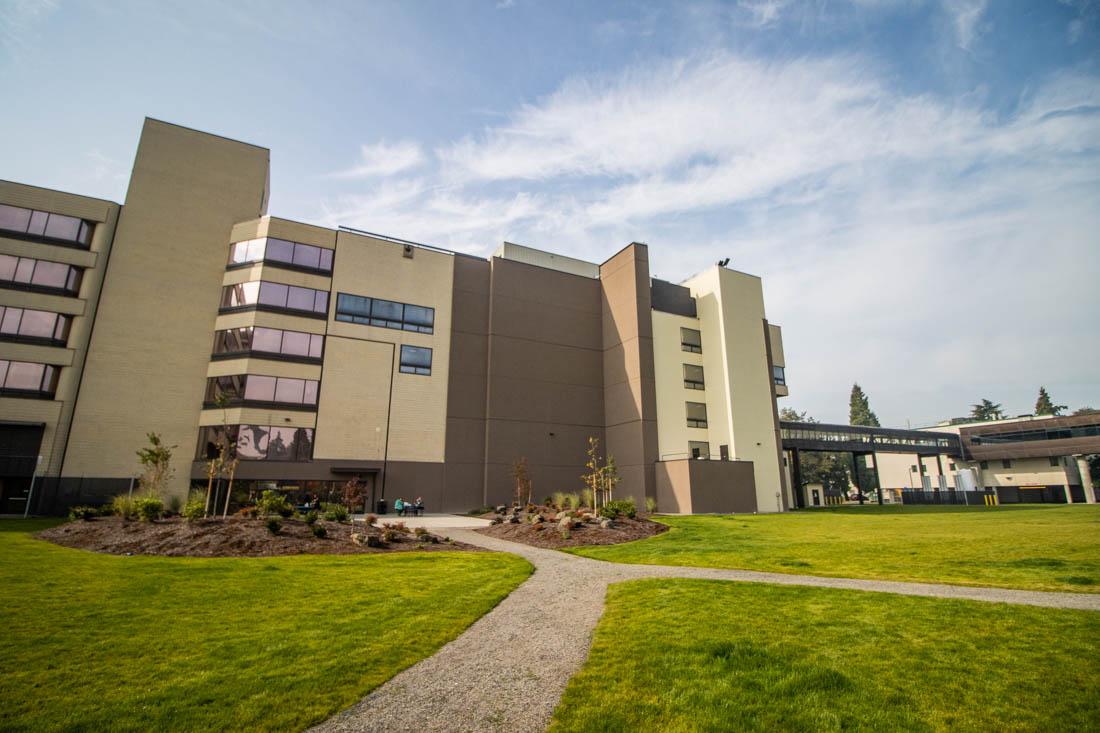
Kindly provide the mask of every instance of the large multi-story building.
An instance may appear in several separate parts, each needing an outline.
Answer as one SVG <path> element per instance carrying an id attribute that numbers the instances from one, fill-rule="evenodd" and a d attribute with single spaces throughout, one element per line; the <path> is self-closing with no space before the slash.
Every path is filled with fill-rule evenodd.
<path id="1" fill-rule="evenodd" d="M 269 154 L 267 149 L 153 120 L 145 121 L 124 205 L 15 183 L 0 182 L 0 512 L 55 512 L 73 503 L 93 503 L 127 490 L 138 470 L 136 452 L 154 431 L 174 450 L 173 494 L 207 483 L 206 460 L 224 440 L 241 460 L 234 478 L 238 489 L 270 486 L 322 494 L 356 476 L 367 486 L 368 500 L 423 497 L 429 509 L 465 510 L 511 498 L 513 462 L 526 457 L 536 496 L 579 489 L 590 436 L 618 462 L 621 495 L 655 497 L 664 512 L 777 511 L 789 506 L 775 398 L 786 393 L 781 331 L 765 319 L 761 279 L 717 265 L 677 286 L 650 277 L 647 245 L 632 242 L 599 265 L 507 243 L 487 259 L 353 230 L 324 228 L 268 216 Z"/>

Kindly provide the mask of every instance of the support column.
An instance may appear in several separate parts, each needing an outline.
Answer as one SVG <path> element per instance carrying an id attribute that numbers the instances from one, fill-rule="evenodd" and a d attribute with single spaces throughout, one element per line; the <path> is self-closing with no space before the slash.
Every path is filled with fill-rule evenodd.
<path id="1" fill-rule="evenodd" d="M 1081 455 L 1072 456 L 1076 461 L 1081 480 L 1086 503 L 1092 504 L 1096 503 L 1096 492 L 1092 480 L 1090 468 L 1086 456 Z"/>
<path id="2" fill-rule="evenodd" d="M 864 495 L 859 475 L 859 456 L 854 452 L 850 455 L 852 456 L 853 476 L 853 482 L 857 490 L 858 500 L 861 507 L 864 503 Z"/>
<path id="3" fill-rule="evenodd" d="M 877 464 L 877 456 L 875 452 L 870 453 L 875 484 L 877 496 L 877 502 L 880 506 L 884 504 L 883 495 L 880 476 Z"/>
<path id="4" fill-rule="evenodd" d="M 794 490 L 794 500 L 796 508 L 806 508 L 806 503 L 805 490 L 803 485 L 800 462 L 800 451 L 796 448 L 790 450 L 791 472 L 792 486 Z"/>

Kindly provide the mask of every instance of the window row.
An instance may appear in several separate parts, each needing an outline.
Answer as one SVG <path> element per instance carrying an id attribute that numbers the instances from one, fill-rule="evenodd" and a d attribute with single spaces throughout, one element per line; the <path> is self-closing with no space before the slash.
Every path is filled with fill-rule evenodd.
<path id="1" fill-rule="evenodd" d="M 213 354 L 247 354 L 255 352 L 313 359 L 321 359 L 323 353 L 324 335 L 262 327 L 244 327 L 225 330 L 215 331 Z"/>
<path id="2" fill-rule="evenodd" d="M 0 387 L 5 393 L 31 396 L 52 397 L 56 391 L 59 373 L 60 369 L 56 366 L 29 362 L 0 360 Z"/>
<path id="3" fill-rule="evenodd" d="M 344 293 L 338 293 L 335 319 L 339 321 L 390 328 L 407 331 L 432 334 L 434 329 L 434 308 L 413 305 Z"/>
<path id="4" fill-rule="evenodd" d="M 76 217 L 0 204 L 0 230 L 17 234 L 56 240 L 75 244 L 83 248 L 89 248 L 94 224 Z"/>
<path id="5" fill-rule="evenodd" d="M 683 351 L 694 353 L 702 353 L 701 338 L 701 334 L 698 330 L 681 327 L 681 342 Z"/>
<path id="6" fill-rule="evenodd" d="M 233 285 L 225 286 L 223 290 L 221 308 L 233 308 L 251 306 L 263 306 L 322 314 L 327 314 L 329 292 L 325 291 L 265 281 L 252 281 Z"/>
<path id="7" fill-rule="evenodd" d="M 66 264 L 4 254 L 0 254 L 0 284 L 13 284 L 57 291 L 72 295 L 78 295 L 82 278 L 82 269 Z"/>
<path id="8" fill-rule="evenodd" d="M 986 435 L 972 435 L 971 440 L 974 445 L 1050 440 L 1056 440 L 1100 436 L 1100 423 L 1097 424 L 1032 430 Z"/>
<path id="9" fill-rule="evenodd" d="M 281 403 L 299 405 L 317 405 L 319 384 L 316 380 L 258 375 L 233 375 L 207 378 L 206 403 L 217 403 L 224 400 L 226 404 L 244 402 Z"/>
<path id="10" fill-rule="evenodd" d="M 705 389 L 703 366 L 683 364 L 684 380 L 684 385 L 685 389 L 701 390 Z"/>
<path id="11" fill-rule="evenodd" d="M 333 265 L 333 250 L 316 246 L 268 237 L 233 243 L 230 248 L 229 265 L 234 265 L 264 261 L 291 265 L 303 268 L 331 273 Z"/>
<path id="12" fill-rule="evenodd" d="M 686 402 L 686 422 L 688 427 L 703 428 L 708 428 L 707 417 L 706 403 Z"/>
<path id="13" fill-rule="evenodd" d="M 66 342 L 71 324 L 71 316 L 46 311 L 0 306 L 0 335 L 47 340 L 62 344 Z"/>
<path id="14" fill-rule="evenodd" d="M 227 445 L 231 454 L 243 460 L 276 461 L 309 461 L 312 457 L 314 430 L 309 428 L 257 425 L 231 425 L 227 426 L 209 426 L 200 428 L 197 455 L 198 460 L 208 460 L 218 456 L 220 446 Z"/>
<path id="15" fill-rule="evenodd" d="M 399 371 L 403 373 L 423 375 L 430 375 L 432 363 L 432 349 L 407 345 L 401 345 Z"/>

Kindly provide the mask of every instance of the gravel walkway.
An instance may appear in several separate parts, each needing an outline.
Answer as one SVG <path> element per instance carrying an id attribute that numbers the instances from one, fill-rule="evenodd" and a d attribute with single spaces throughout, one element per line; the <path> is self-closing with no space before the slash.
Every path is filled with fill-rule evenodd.
<path id="1" fill-rule="evenodd" d="M 495 608 L 438 652 L 397 675 L 352 707 L 311 730 L 330 732 L 373 731 L 506 731 L 516 733 L 544 731 L 570 677 L 580 669 L 587 656 L 593 632 L 602 612 L 608 583 L 651 577 L 709 579 L 822 587 L 1100 611 L 1100 594 L 1072 594 L 809 576 L 734 570 L 608 563 L 492 538 L 464 528 L 448 532 L 456 540 L 525 557 L 536 567 L 536 573 Z"/>

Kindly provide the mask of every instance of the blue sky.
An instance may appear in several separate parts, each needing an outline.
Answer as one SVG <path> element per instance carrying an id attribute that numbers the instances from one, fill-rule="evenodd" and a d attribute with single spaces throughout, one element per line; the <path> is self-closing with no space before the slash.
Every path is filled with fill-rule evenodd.
<path id="1" fill-rule="evenodd" d="M 343 224 L 486 255 L 505 239 L 600 262 L 632 239 L 650 243 L 653 274 L 677 281 L 727 256 L 735 268 L 763 276 L 769 318 L 784 327 L 791 405 L 824 420 L 845 421 L 850 383 L 860 381 L 885 425 L 925 424 L 968 411 L 969 404 L 988 396 L 1014 414 L 1030 412 L 1040 383 L 1062 404 L 1100 404 L 1100 1 L 1015 2 L 870 0 L 801 2 L 651 3 L 509 1 L 412 3 L 167 2 L 4 0 L 0 5 L 0 177 L 122 201 L 142 118 L 150 116 L 263 145 L 272 149 L 272 214 L 328 225 Z"/>

